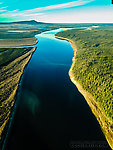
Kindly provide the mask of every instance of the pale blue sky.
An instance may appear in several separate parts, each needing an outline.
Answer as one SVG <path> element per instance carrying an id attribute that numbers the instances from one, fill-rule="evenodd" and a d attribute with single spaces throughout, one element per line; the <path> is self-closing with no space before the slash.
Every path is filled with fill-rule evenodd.
<path id="1" fill-rule="evenodd" d="M 113 23 L 113 5 L 111 4 L 111 0 L 78 0 L 74 1 L 70 0 L 0 0 L 0 22 L 20 21 L 21 20 L 35 20 L 44 22 L 63 23 L 80 23 L 105 22 Z"/>

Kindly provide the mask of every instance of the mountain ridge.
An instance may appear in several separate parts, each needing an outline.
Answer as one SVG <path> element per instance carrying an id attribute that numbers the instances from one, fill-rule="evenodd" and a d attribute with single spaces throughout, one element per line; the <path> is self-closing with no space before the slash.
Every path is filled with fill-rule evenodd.
<path id="1" fill-rule="evenodd" d="M 38 22 L 35 20 L 30 20 L 28 21 L 23 21 L 11 22 L 1 22 L 0 24 L 28 24 L 33 25 L 46 24 L 50 24 L 48 23 L 42 22 Z"/>

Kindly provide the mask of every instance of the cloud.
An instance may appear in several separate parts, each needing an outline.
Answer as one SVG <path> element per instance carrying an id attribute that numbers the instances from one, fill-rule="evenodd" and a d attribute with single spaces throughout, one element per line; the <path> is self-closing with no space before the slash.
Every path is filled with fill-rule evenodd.
<path id="1" fill-rule="evenodd" d="M 45 14 L 43 13 L 34 13 L 32 14 L 26 14 L 23 16 L 27 16 L 31 17 L 32 15 L 32 17 L 36 16 L 40 16 Z"/>
<path id="2" fill-rule="evenodd" d="M 6 9 L 8 6 L 5 7 L 1 7 L 0 9 L 0 13 L 5 12 L 8 10 Z"/>
<path id="3" fill-rule="evenodd" d="M 0 9 L 0 13 L 3 12 L 7 11 L 7 8 L 6 10 L 7 7 L 1 7 Z"/>
<path id="4" fill-rule="evenodd" d="M 75 1 L 67 3 L 60 4 L 47 6 L 46 7 L 42 7 L 29 10 L 26 10 L 26 12 L 36 12 L 48 10 L 59 9 L 68 8 L 77 6 L 84 5 L 90 2 L 95 1 L 93 0 L 77 0 L 79 1 Z"/>
<path id="5" fill-rule="evenodd" d="M 8 6 L 4 7 L 1 7 L 0 9 L 4 9 L 8 7 Z"/>
<path id="6" fill-rule="evenodd" d="M 15 9 L 17 10 L 9 11 L 8 12 L 8 13 L 12 13 L 19 12 L 19 9 Z"/>
<path id="7" fill-rule="evenodd" d="M 8 10 L 0 10 L 0 12 L 3 12 Z"/>
<path id="8" fill-rule="evenodd" d="M 78 6 L 83 5 L 84 5 L 93 1 L 95 0 L 76 0 L 76 1 L 65 3 L 54 5 L 47 6 L 33 9 L 25 10 L 21 11 L 17 9 L 16 10 L 8 11 L 0 15 L 6 16 L 18 18 L 21 17 L 21 19 L 25 18 L 26 16 L 26 20 L 28 17 L 35 19 L 33 18 L 36 18 L 36 16 L 45 16 L 44 12 L 43 14 L 44 11 L 55 10 L 69 8 Z M 2 9 L 1 12 L 2 12 L 6 10 Z"/>
<path id="9" fill-rule="evenodd" d="M 42 15 L 45 13 L 37 13 L 29 14 L 20 12 L 14 13 L 10 12 L 9 15 L 9 16 L 16 17 L 20 17 L 18 16 L 22 17 L 20 16 L 27 17 L 25 16 L 30 17 L 33 16 L 31 17 Z"/>
<path id="10" fill-rule="evenodd" d="M 57 15 L 54 13 L 50 14 L 46 14 L 46 16 L 47 17 L 43 16 L 40 18 L 38 17 L 39 20 L 43 22 L 52 23 L 50 22 L 55 23 L 113 23 L 113 18 L 111 14 L 113 14 L 113 6 L 110 10 L 110 7 L 106 8 L 104 6 L 101 10 L 100 8 L 96 9 L 95 8 L 94 6 L 93 8 L 89 9 L 85 8 L 87 9 L 79 10 L 80 11 L 76 10 L 65 12 L 65 11 L 61 13 L 57 13 Z"/>

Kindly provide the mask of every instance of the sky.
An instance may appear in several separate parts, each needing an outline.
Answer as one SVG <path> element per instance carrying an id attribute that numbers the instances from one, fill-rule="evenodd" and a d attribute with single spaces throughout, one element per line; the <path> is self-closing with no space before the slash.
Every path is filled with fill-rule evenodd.
<path id="1" fill-rule="evenodd" d="M 113 0 L 0 0 L 0 22 L 10 22 L 28 20 L 35 20 L 40 22 L 55 23 L 113 23 L 113 4 L 111 4 L 111 1 Z"/>

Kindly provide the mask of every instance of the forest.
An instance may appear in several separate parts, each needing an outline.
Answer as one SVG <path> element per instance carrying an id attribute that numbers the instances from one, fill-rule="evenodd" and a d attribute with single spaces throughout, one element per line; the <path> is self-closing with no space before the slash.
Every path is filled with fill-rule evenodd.
<path id="1" fill-rule="evenodd" d="M 99 29 L 94 29 L 90 30 L 86 29 L 82 30 L 75 30 L 77 29 L 69 30 L 57 33 L 56 36 L 67 38 L 72 40 L 76 43 L 77 49 L 77 54 L 75 57 L 75 63 L 73 69 L 73 73 L 75 78 L 82 86 L 85 90 L 91 93 L 101 108 L 105 113 L 108 118 L 113 121 L 113 28 L 97 28 Z"/>
<path id="2" fill-rule="evenodd" d="M 29 61 L 32 55 L 36 48 L 37 47 L 31 48 L 33 47 L 29 47 L 27 48 L 0 48 L 0 146 L 1 146 L 2 138 L 2 134 L 6 124 L 7 124 L 8 121 L 14 104 L 15 102 L 15 98 L 16 92 L 18 88 L 19 82 L 23 72 L 26 65 Z M 0 148 L 1 150 L 1 147 Z"/>
<path id="3" fill-rule="evenodd" d="M 31 48 L 0 48 L 0 68 L 5 65 L 6 65 L 18 57 L 19 57 L 24 54 L 31 50 Z"/>

